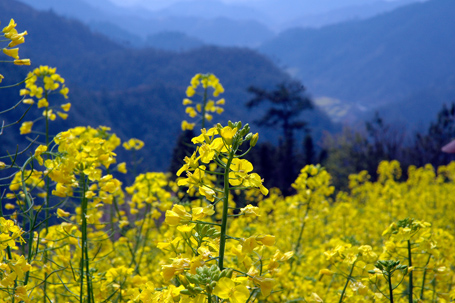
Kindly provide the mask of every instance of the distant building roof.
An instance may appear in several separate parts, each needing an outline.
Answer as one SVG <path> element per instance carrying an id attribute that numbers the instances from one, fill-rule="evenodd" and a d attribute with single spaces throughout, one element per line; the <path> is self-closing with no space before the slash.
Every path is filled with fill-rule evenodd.
<path id="1" fill-rule="evenodd" d="M 452 140 L 452 141 L 441 148 L 442 152 L 449 153 L 455 153 L 455 140 Z"/>

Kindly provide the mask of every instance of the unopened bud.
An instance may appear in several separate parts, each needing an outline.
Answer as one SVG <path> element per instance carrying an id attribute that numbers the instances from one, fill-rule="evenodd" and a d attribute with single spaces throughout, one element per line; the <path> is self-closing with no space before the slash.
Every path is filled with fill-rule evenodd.
<path id="1" fill-rule="evenodd" d="M 213 288 L 209 285 L 211 284 L 207 284 L 206 287 L 206 292 L 209 294 L 211 294 L 213 290 Z"/>
<path id="2" fill-rule="evenodd" d="M 257 144 L 259 135 L 258 133 L 257 133 L 253 135 L 250 141 L 250 146 L 253 147 Z"/>
<path id="3" fill-rule="evenodd" d="M 179 275 L 179 279 L 182 285 L 184 285 L 186 287 L 188 285 L 188 281 L 184 275 Z"/>

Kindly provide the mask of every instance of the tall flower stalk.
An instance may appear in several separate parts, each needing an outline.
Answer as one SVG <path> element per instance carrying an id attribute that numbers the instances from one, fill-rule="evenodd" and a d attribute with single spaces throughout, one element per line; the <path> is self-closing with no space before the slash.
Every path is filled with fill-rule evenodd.
<path id="1" fill-rule="evenodd" d="M 178 186 L 189 186 L 188 192 L 198 193 L 209 202 L 207 207 L 193 207 L 190 214 L 182 205 L 175 205 L 172 210 L 166 212 L 166 224 L 173 226 L 188 223 L 196 225 L 188 228 L 189 232 L 196 227 L 198 231 L 194 235 L 199 247 L 192 247 L 190 240 L 186 242 L 197 256 L 203 247 L 201 244 L 207 241 L 203 238 L 219 238 L 218 251 L 218 256 L 210 258 L 203 263 L 217 260 L 217 265 L 212 265 L 209 270 L 207 267 L 197 268 L 197 277 L 192 274 L 186 274 L 186 279 L 190 281 L 199 280 L 207 281 L 207 287 L 204 293 L 209 302 L 213 302 L 212 296 L 218 299 L 228 299 L 240 302 L 246 302 L 252 297 L 250 291 L 243 285 L 239 285 L 231 280 L 232 268 L 226 268 L 226 247 L 229 240 L 239 241 L 244 248 L 245 254 L 252 252 L 257 247 L 264 245 L 269 246 L 274 244 L 275 238 L 270 235 L 255 236 L 247 239 L 236 238 L 228 234 L 229 217 L 236 216 L 230 212 L 230 194 L 231 190 L 254 188 L 259 189 L 262 194 L 267 195 L 269 191 L 262 185 L 263 181 L 258 174 L 252 172 L 253 167 L 250 162 L 242 158 L 255 146 L 259 135 L 250 133 L 248 124 L 242 127 L 242 122 L 230 123 L 224 127 L 220 124 L 208 130 L 202 129 L 202 134 L 192 139 L 193 143 L 199 145 L 192 156 L 184 158 L 185 163 L 177 173 L 180 177 L 184 172 L 187 176 L 177 179 Z M 257 278 L 236 269 L 241 274 L 252 278 L 259 285 L 264 294 L 269 295 L 273 285 L 273 279 L 261 277 L 262 269 L 259 269 Z M 173 278 L 177 268 L 188 262 L 184 259 L 174 260 L 172 265 L 163 266 L 163 276 L 167 279 Z M 215 214 L 214 205 L 220 210 L 220 224 L 201 219 Z M 251 205 L 241 209 L 239 215 L 257 216 L 257 210 Z M 223 180 L 221 189 L 216 187 L 210 180 L 210 175 L 219 175 Z M 194 295 L 197 291 L 188 284 L 183 294 Z M 249 143 L 247 151 L 241 151 L 242 144 Z M 212 167 L 208 169 L 213 164 L 220 168 L 221 172 Z M 187 229 L 179 226 L 182 231 Z"/>
<path id="2" fill-rule="evenodd" d="M 186 107 L 185 111 L 189 116 L 191 118 L 195 120 L 194 122 L 189 122 L 185 120 L 181 123 L 182 130 L 192 130 L 197 123 L 201 122 L 201 129 L 206 128 L 206 122 L 210 122 L 213 118 L 212 113 L 216 113 L 220 114 L 225 110 L 220 106 L 225 104 L 225 99 L 221 98 L 216 101 L 210 98 L 218 98 L 224 91 L 224 89 L 218 78 L 213 74 L 209 73 L 205 74 L 197 73 L 191 80 L 191 84 L 187 87 L 186 92 L 187 98 L 183 99 L 183 103 Z M 201 98 L 200 102 L 191 100 L 195 95 L 199 95 Z"/>

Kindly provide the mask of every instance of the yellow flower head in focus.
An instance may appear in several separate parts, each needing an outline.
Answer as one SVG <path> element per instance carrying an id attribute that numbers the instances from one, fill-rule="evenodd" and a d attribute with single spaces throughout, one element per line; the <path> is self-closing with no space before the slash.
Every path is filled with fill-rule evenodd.
<path id="1" fill-rule="evenodd" d="M 230 302 L 235 303 L 244 303 L 249 299 L 250 293 L 247 287 L 241 284 L 237 286 L 234 281 L 228 278 L 222 277 L 217 283 L 213 291 L 214 294 L 220 298 L 225 300 L 229 299 Z"/>

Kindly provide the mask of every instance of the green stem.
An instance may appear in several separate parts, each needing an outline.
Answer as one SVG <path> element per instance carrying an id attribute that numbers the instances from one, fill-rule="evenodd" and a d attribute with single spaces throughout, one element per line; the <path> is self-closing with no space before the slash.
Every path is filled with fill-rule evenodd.
<path id="1" fill-rule="evenodd" d="M 87 212 L 88 200 L 85 196 L 86 190 L 86 179 L 85 174 L 81 173 L 81 178 L 80 182 L 82 190 L 81 203 L 81 210 L 82 222 L 81 231 L 82 235 L 81 248 L 80 276 L 80 303 L 84 302 L 83 301 L 84 277 L 84 266 L 85 268 L 86 279 L 87 289 L 87 301 L 88 303 L 92 302 L 91 297 L 92 299 L 91 292 L 91 284 L 89 272 L 89 260 L 88 256 L 87 233 L 87 223 L 86 216 Z"/>
<path id="2" fill-rule="evenodd" d="M 355 262 L 354 262 L 351 268 L 350 272 L 348 276 L 344 287 L 340 298 L 339 303 L 341 303 L 343 299 L 344 295 L 350 280 L 352 276 L 353 271 L 355 266 Z"/>
<path id="3" fill-rule="evenodd" d="M 130 268 L 134 262 L 135 267 L 136 265 L 137 267 L 137 263 L 135 258 L 135 254 L 130 244 L 129 240 L 128 238 L 127 245 L 128 249 L 131 255 L 131 261 L 129 265 Z M 119 221 L 121 220 L 120 210 L 118 206 L 117 200 L 118 199 L 114 198 L 113 203 L 116 213 L 117 216 Z M 126 236 L 122 233 L 121 234 L 122 236 Z M 135 221 L 137 221 L 137 216 L 136 219 Z"/>
<path id="4" fill-rule="evenodd" d="M 436 278 L 433 278 L 432 281 L 432 289 L 433 287 L 432 291 L 433 290 L 432 302 L 436 302 Z"/>
<path id="5" fill-rule="evenodd" d="M 423 275 L 421 289 L 420 298 L 423 302 L 424 298 L 424 289 L 426 278 L 427 271 L 427 267 L 429 263 L 431 258 L 431 254 L 430 254 L 427 262 L 424 268 L 424 272 Z"/>
<path id="6" fill-rule="evenodd" d="M 114 204 L 116 200 L 117 197 L 114 197 L 114 202 L 111 204 L 110 209 L 110 228 L 113 233 L 114 231 L 114 215 L 115 217 L 114 208 Z"/>
<path id="7" fill-rule="evenodd" d="M 222 271 L 224 267 L 223 266 L 225 249 L 226 235 L 227 226 L 228 212 L 229 185 L 229 172 L 230 166 L 234 156 L 235 152 L 231 150 L 229 157 L 227 161 L 224 173 L 224 187 L 223 210 L 222 217 L 221 232 L 220 241 L 219 264 L 219 269 Z"/>
<path id="8" fill-rule="evenodd" d="M 305 222 L 303 222 L 300 230 L 299 235 L 294 252 L 296 257 L 298 256 L 298 252 L 300 248 L 302 238 L 304 230 L 306 223 L 305 219 L 308 215 L 310 209 L 310 205 L 311 197 L 308 201 L 306 211 L 304 217 L 303 215 L 304 221 Z M 296 259 L 297 258 L 292 258 L 290 262 L 290 266 L 291 270 L 293 268 L 293 264 Z M 295 268 L 293 273 L 295 273 L 296 269 Z"/>
<path id="9" fill-rule="evenodd" d="M 304 222 L 302 224 L 299 235 L 298 239 L 296 244 L 295 253 L 297 256 L 300 247 L 301 241 L 303 234 L 303 233 L 306 223 L 305 219 L 308 215 L 310 209 L 310 205 L 311 197 L 309 201 L 308 200 L 306 211 L 304 216 L 303 217 Z"/>
<path id="10" fill-rule="evenodd" d="M 409 287 L 408 292 L 409 290 L 408 297 L 409 295 L 408 300 L 409 303 L 413 303 L 413 271 L 410 271 L 409 276 Z M 408 247 L 408 255 L 409 267 L 412 267 L 412 260 L 411 245 L 410 240 L 407 241 Z"/>
<path id="11" fill-rule="evenodd" d="M 392 275 L 391 272 L 388 272 L 388 280 L 389 288 L 390 302 L 393 303 L 393 289 L 392 285 L 391 276 Z"/>
<path id="12" fill-rule="evenodd" d="M 49 219 L 49 203 L 50 183 L 50 179 L 48 175 L 46 175 L 45 180 L 46 193 L 45 204 L 45 229 L 46 233 L 45 233 L 47 236 L 49 224 L 48 217 Z M 46 145 L 49 149 L 49 126 L 48 107 L 46 107 L 46 114 L 45 121 L 46 129 L 45 133 Z M 45 97 L 47 101 L 48 99 L 48 94 L 46 90 Z M 45 252 L 45 262 L 47 258 L 47 255 Z M 49 158 L 49 155 L 46 155 L 46 158 Z"/>
<path id="13" fill-rule="evenodd" d="M 24 178 L 25 167 L 34 159 L 31 157 L 26 161 L 21 169 L 21 178 L 22 188 L 26 202 L 27 202 L 28 212 L 27 216 L 29 220 L 29 233 L 28 250 L 27 261 L 30 265 L 32 262 L 32 257 L 33 237 L 35 225 L 35 220 L 34 211 L 32 206 L 32 202 L 25 183 L 25 176 Z M 25 273 L 24 285 L 27 285 L 29 278 L 30 274 L 30 270 Z"/>
<path id="14" fill-rule="evenodd" d="M 140 264 L 136 259 L 136 254 L 143 239 L 144 238 L 142 234 L 144 226 L 145 226 L 147 222 L 146 221 L 148 212 L 150 212 L 150 204 L 146 203 L 146 209 L 144 215 L 142 219 L 142 223 L 139 227 L 137 232 L 136 233 L 135 241 L 132 254 L 132 261 L 131 261 L 129 266 L 131 266 L 134 262 L 135 266 L 136 264 L 135 269 L 136 272 L 139 268 Z M 120 220 L 120 216 L 119 214 L 119 218 Z"/>
<path id="15" fill-rule="evenodd" d="M 49 201 L 50 197 L 50 179 L 48 174 L 46 174 L 45 179 L 45 187 L 46 191 L 45 204 L 45 236 L 49 235 L 48 234 L 49 222 L 49 209 L 50 205 Z M 48 111 L 49 109 L 47 105 L 46 110 L 46 115 L 45 119 L 46 125 L 45 137 L 46 141 L 46 147 L 50 148 L 49 147 L 49 122 Z M 46 303 L 46 299 L 47 283 L 48 274 L 46 273 L 44 274 L 43 289 L 44 294 L 43 298 L 43 302 Z M 46 249 L 44 252 L 44 262 L 46 265 L 48 257 L 48 253 Z M 46 100 L 48 100 L 48 94 L 46 90 L 45 95 Z M 46 155 L 46 159 L 49 159 L 49 155 Z M 39 243 L 36 244 L 39 245 Z"/>
<path id="16" fill-rule="evenodd" d="M 141 237 L 142 243 L 142 247 L 138 262 L 136 264 L 134 272 L 139 275 L 140 275 L 139 268 L 144 252 L 144 250 L 146 246 L 149 233 L 151 229 L 149 225 L 150 225 L 151 217 L 151 204 L 147 203 L 146 208 L 146 215 L 144 219 L 143 224 L 148 228 L 145 230 L 145 234 L 144 237 Z M 142 228 L 141 231 L 142 233 Z"/>
<path id="17" fill-rule="evenodd" d="M 201 115 L 202 115 L 201 127 L 202 129 L 205 128 L 205 120 L 206 120 L 205 116 L 206 112 L 207 94 L 208 87 L 205 87 L 204 89 L 203 102 Z"/>

